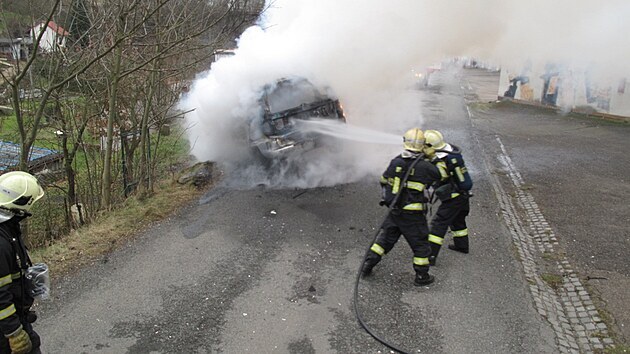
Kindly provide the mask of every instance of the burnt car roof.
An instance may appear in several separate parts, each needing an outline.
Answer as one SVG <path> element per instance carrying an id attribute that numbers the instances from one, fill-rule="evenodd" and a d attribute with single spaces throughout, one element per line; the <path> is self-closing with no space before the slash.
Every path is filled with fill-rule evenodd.
<path id="1" fill-rule="evenodd" d="M 250 142 L 257 147 L 264 156 L 273 158 L 284 152 L 304 148 L 318 139 L 311 134 L 304 134 L 295 124 L 296 120 L 307 120 L 315 118 L 322 119 L 332 119 L 345 122 L 343 111 L 338 99 L 322 92 L 305 78 L 299 77 L 292 78 L 282 78 L 273 83 L 263 86 L 261 97 L 259 101 L 262 109 L 262 120 L 253 120 L 254 127 L 250 126 Z M 259 132 L 251 130 L 256 130 L 260 128 Z M 255 125 L 260 123 L 260 127 Z"/>
<path id="2" fill-rule="evenodd" d="M 327 99 L 316 87 L 307 80 L 303 78 L 293 78 L 295 79 L 281 78 L 273 85 L 266 85 L 264 88 L 263 98 L 265 101 L 267 111 L 271 113 L 276 113 L 301 106 L 301 105 L 315 102 Z"/>

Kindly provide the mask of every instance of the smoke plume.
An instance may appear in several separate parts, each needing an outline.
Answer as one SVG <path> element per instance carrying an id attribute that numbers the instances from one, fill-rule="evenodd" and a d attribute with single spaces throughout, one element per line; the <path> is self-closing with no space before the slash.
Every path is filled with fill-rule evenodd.
<path id="1" fill-rule="evenodd" d="M 483 0 L 472 2 L 453 0 L 430 1 L 426 0 L 358 1 L 318 0 L 275 0 L 257 26 L 249 28 L 239 38 L 235 56 L 216 61 L 210 70 L 199 77 L 182 103 L 182 109 L 195 109 L 185 117 L 193 154 L 199 159 L 217 161 L 239 167 L 239 177 L 243 185 L 264 183 L 270 185 L 309 187 L 355 181 L 366 176 L 381 173 L 389 159 L 398 152 L 401 134 L 410 127 L 423 125 L 418 91 L 408 90 L 413 79 L 412 70 L 422 71 L 430 65 L 452 57 L 474 57 L 496 66 L 508 67 L 517 72 L 530 63 L 554 62 L 580 68 L 597 66 L 602 76 L 622 76 L 629 72 L 630 47 L 624 38 L 629 32 L 630 3 L 625 0 L 598 2 L 584 0 L 520 1 Z M 248 150 L 245 129 L 249 118 L 261 115 L 256 103 L 262 86 L 289 75 L 305 77 L 322 89 L 327 89 L 342 101 L 349 126 L 384 133 L 376 137 L 365 131 L 346 131 L 344 137 L 366 134 L 373 142 L 359 142 L 355 139 L 344 140 L 341 151 L 299 157 L 302 164 L 300 173 L 266 174 L 265 167 L 247 163 Z M 279 166 L 275 171 L 290 171 Z"/>

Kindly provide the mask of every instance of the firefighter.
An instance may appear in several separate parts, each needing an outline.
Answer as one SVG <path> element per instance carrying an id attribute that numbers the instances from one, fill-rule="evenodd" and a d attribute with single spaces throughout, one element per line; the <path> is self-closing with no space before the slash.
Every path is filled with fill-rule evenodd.
<path id="1" fill-rule="evenodd" d="M 465 165 L 460 149 L 456 146 L 444 142 L 443 136 L 439 131 L 433 130 L 425 131 L 426 145 L 436 150 L 434 162 L 441 174 L 441 181 L 436 187 L 434 193 L 441 202 L 435 215 L 431 221 L 430 227 L 429 240 L 431 247 L 430 263 L 434 266 L 446 233 L 450 227 L 453 238 L 453 243 L 448 245 L 449 249 L 467 254 L 469 250 L 469 239 L 466 221 L 470 209 L 469 202 L 470 193 L 473 183 Z"/>
<path id="2" fill-rule="evenodd" d="M 0 175 L 0 329 L 4 337 L 0 339 L 0 354 L 11 353 L 15 354 L 40 353 L 40 339 L 38 334 L 34 331 L 31 323 L 37 318 L 30 308 L 34 301 L 30 291 L 32 287 L 25 275 L 28 268 L 31 264 L 21 233 L 20 221 L 31 215 L 29 212 L 32 205 L 45 194 L 43 190 L 35 177 L 25 172 L 17 171 Z"/>
<path id="3" fill-rule="evenodd" d="M 440 180 L 439 170 L 424 156 L 425 140 L 423 131 L 417 127 L 407 131 L 403 137 L 403 143 L 404 151 L 392 160 L 380 180 L 383 192 L 383 200 L 379 203 L 392 208 L 390 212 L 383 223 L 381 232 L 370 249 L 362 267 L 362 272 L 364 276 L 370 275 L 375 265 L 381 260 L 382 256 L 392 249 L 402 234 L 407 241 L 413 252 L 413 268 L 416 274 L 414 284 L 418 286 L 428 285 L 434 281 L 434 276 L 429 274 L 429 257 L 431 251 L 428 240 L 428 227 L 426 217 L 426 212 L 428 199 L 426 192 L 430 185 Z"/>

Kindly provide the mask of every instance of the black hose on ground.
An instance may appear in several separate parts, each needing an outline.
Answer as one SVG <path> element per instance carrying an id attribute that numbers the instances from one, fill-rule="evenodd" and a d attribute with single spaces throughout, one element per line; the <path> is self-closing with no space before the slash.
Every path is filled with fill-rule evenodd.
<path id="1" fill-rule="evenodd" d="M 365 331 L 373 337 L 373 338 L 387 347 L 397 352 L 404 354 L 410 354 L 383 339 L 376 334 L 364 321 L 358 308 L 358 289 L 362 273 L 362 269 L 364 261 L 367 257 L 368 253 L 372 244 L 376 239 L 381 229 L 380 227 L 365 253 L 357 274 L 354 290 L 354 300 L 353 302 L 355 315 L 358 321 Z"/>
<path id="2" fill-rule="evenodd" d="M 365 331 L 369 334 L 376 340 L 387 347 L 397 352 L 404 354 L 409 354 L 409 353 L 388 342 L 380 337 L 365 323 L 358 308 L 358 290 L 362 272 L 363 265 L 370 251 L 371 246 L 376 240 L 382 228 L 382 226 L 396 204 L 399 198 L 402 193 L 398 193 L 388 207 L 388 211 L 372 241 L 368 246 L 360 265 L 355 282 L 354 291 L 353 306 L 356 318 Z M 410 174 L 414 167 L 420 160 L 424 159 L 424 154 L 420 154 L 412 163 L 407 170 L 401 182 L 401 186 L 404 186 Z"/>

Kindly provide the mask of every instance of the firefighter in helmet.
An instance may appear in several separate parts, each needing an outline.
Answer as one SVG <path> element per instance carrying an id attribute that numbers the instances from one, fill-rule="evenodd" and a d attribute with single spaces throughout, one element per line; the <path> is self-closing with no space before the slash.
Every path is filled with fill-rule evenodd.
<path id="1" fill-rule="evenodd" d="M 33 329 L 32 324 L 36 318 L 35 313 L 29 310 L 34 301 L 31 290 L 33 288 L 26 277 L 27 271 L 31 264 L 21 233 L 20 221 L 31 215 L 30 210 L 33 204 L 44 195 L 44 191 L 35 177 L 25 172 L 15 171 L 0 175 L 0 329 L 4 336 L 0 338 L 0 354 L 15 354 L 40 353 L 40 337 Z"/>
<path id="2" fill-rule="evenodd" d="M 428 240 L 428 227 L 426 217 L 426 212 L 428 199 L 426 192 L 430 185 L 440 180 L 440 175 L 438 169 L 426 159 L 424 152 L 425 148 L 425 139 L 423 131 L 417 127 L 407 131 L 403 137 L 403 152 L 392 160 L 380 180 L 383 192 L 383 198 L 380 204 L 392 208 L 382 226 L 382 230 L 371 247 L 363 265 L 362 272 L 364 276 L 370 275 L 376 264 L 381 260 L 382 256 L 390 251 L 402 234 L 413 251 L 413 268 L 416 274 L 414 283 L 419 286 L 428 285 L 434 281 L 434 277 L 429 274 L 429 257 L 431 251 Z"/>
<path id="3" fill-rule="evenodd" d="M 464 253 L 469 253 L 469 239 L 466 221 L 470 208 L 469 198 L 473 182 L 467 170 L 460 150 L 457 146 L 445 143 L 442 134 L 436 130 L 429 130 L 425 131 L 426 145 L 436 150 L 434 162 L 441 174 L 441 181 L 435 189 L 435 194 L 441 203 L 430 225 L 429 241 L 431 246 L 430 264 L 434 266 L 446 233 L 450 227 L 453 238 L 453 243 L 448 245 L 449 249 Z"/>

